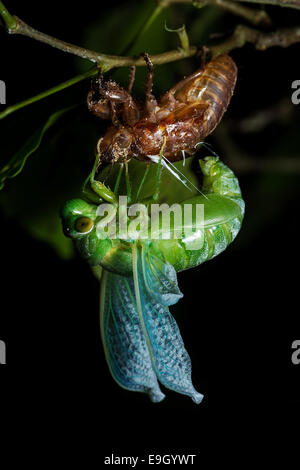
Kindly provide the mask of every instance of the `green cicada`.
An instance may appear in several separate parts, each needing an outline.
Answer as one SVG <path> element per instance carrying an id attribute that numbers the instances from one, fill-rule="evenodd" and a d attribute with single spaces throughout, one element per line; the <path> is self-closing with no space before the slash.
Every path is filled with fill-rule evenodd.
<path id="1" fill-rule="evenodd" d="M 179 207 L 189 205 L 192 209 L 198 205 L 204 208 L 201 228 L 191 233 L 189 223 L 174 220 L 166 229 L 159 218 L 158 227 L 159 236 L 152 237 L 148 227 L 136 237 L 122 237 L 119 231 L 113 238 L 103 227 L 104 212 L 98 210 L 104 200 L 112 204 L 113 209 L 110 221 L 117 221 L 118 202 L 115 194 L 100 182 L 94 179 L 94 172 L 90 180 L 94 194 L 90 193 L 90 200 L 74 199 L 66 203 L 62 213 L 63 225 L 65 234 L 74 239 L 80 254 L 94 267 L 102 269 L 100 313 L 101 333 L 106 358 L 112 375 L 119 385 L 125 389 L 147 393 L 153 402 L 158 402 L 165 398 L 159 387 L 158 381 L 169 389 L 190 396 L 195 403 L 200 403 L 203 396 L 194 389 L 191 378 L 191 361 L 186 350 L 177 325 L 169 310 L 169 306 L 175 304 L 182 296 L 177 283 L 177 272 L 197 266 L 221 253 L 233 241 L 240 229 L 244 213 L 244 205 L 238 181 L 233 172 L 216 157 L 207 157 L 199 161 L 203 176 L 202 193 L 190 199 L 180 202 Z M 96 204 L 95 195 L 102 195 Z M 132 218 L 127 216 L 126 223 L 130 223 Z M 195 215 L 192 210 L 192 220 Z M 147 204 L 148 210 L 151 204 Z"/>

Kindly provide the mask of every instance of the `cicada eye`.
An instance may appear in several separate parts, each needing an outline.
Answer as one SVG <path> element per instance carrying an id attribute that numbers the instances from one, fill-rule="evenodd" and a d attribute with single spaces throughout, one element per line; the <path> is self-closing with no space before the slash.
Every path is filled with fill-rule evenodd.
<path id="1" fill-rule="evenodd" d="M 91 218 L 85 217 L 81 217 L 77 219 L 75 223 L 75 227 L 76 231 L 82 233 L 86 233 L 90 231 L 93 227 L 94 226 L 94 222 Z"/>

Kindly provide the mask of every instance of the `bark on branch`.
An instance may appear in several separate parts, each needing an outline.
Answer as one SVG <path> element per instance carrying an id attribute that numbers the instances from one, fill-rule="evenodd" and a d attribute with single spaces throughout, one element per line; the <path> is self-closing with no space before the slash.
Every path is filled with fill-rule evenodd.
<path id="1" fill-rule="evenodd" d="M 281 47 L 285 48 L 289 46 L 300 42 L 300 26 L 278 29 L 272 32 L 265 33 L 254 29 L 244 25 L 237 25 L 232 36 L 219 44 L 209 47 L 213 55 L 216 56 L 223 53 L 227 53 L 236 48 L 242 47 L 247 43 L 253 44 L 257 50 L 263 51 L 271 47 Z"/>
<path id="2" fill-rule="evenodd" d="M 262 4 L 267 5 L 271 5 L 291 8 L 300 9 L 300 0 L 224 0 L 221 2 L 218 0 L 158 0 L 158 4 L 162 7 L 167 7 L 172 4 L 177 3 L 190 3 L 195 5 L 195 6 L 199 5 L 216 4 L 220 3 L 221 7 L 221 3 L 232 3 L 236 4 L 241 3 Z"/>
<path id="3" fill-rule="evenodd" d="M 110 55 L 104 54 L 84 48 L 63 41 L 41 32 L 33 28 L 17 17 L 12 17 L 15 19 L 15 23 L 13 27 L 9 27 L 6 23 L 8 33 L 13 34 L 18 34 L 26 36 L 56 48 L 65 52 L 73 54 L 97 64 L 103 71 L 107 71 L 115 67 L 126 67 L 134 65 L 139 66 L 145 66 L 145 60 L 141 57 L 131 57 Z M 161 64 L 170 62 L 193 56 L 197 53 L 197 46 L 190 46 L 189 48 L 173 50 L 151 56 L 151 60 L 153 64 Z"/>

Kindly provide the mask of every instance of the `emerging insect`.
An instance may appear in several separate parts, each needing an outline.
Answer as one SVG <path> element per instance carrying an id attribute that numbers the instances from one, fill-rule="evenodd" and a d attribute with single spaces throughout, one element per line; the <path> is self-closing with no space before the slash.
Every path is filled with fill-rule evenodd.
<path id="1" fill-rule="evenodd" d="M 221 55 L 212 60 L 192 74 L 181 81 L 164 94 L 158 103 L 152 94 L 153 68 L 148 55 L 144 54 L 148 69 L 148 75 L 146 89 L 146 99 L 144 107 L 140 107 L 133 99 L 131 94 L 135 73 L 134 67 L 132 70 L 128 92 L 113 81 L 105 82 L 100 75 L 88 95 L 87 101 L 89 109 L 100 118 L 112 120 L 113 124 L 107 131 L 103 139 L 98 142 L 98 149 L 103 162 L 126 162 L 133 157 L 142 160 L 151 161 L 152 156 L 157 157 L 165 141 L 164 156 L 171 161 L 181 160 L 185 155 L 194 153 L 197 145 L 216 128 L 227 108 L 235 86 L 237 75 L 237 67 L 229 55 Z"/>
<path id="2" fill-rule="evenodd" d="M 203 194 L 181 202 L 181 206 L 189 204 L 194 208 L 198 204 L 204 204 L 204 227 L 193 234 L 193 241 L 201 240 L 201 248 L 193 249 L 186 234 L 187 228 L 186 222 L 166 228 L 158 226 L 162 236 L 158 239 L 148 238 L 124 239 L 120 236 L 113 239 L 99 229 L 100 216 L 98 204 L 93 204 L 82 199 L 74 199 L 66 203 L 62 213 L 64 233 L 75 240 L 79 252 L 92 266 L 103 268 L 101 280 L 101 296 L 100 319 L 102 340 L 107 361 L 112 375 L 118 384 L 125 389 L 147 393 L 153 402 L 158 402 L 165 398 L 159 387 L 158 381 L 166 387 L 177 392 L 190 396 L 195 403 L 200 403 L 203 396 L 194 389 L 191 378 L 191 362 L 183 342 L 177 325 L 169 310 L 169 306 L 174 304 L 183 296 L 178 287 L 176 272 L 197 266 L 221 253 L 233 241 L 240 229 L 244 212 L 244 204 L 238 182 L 232 171 L 215 157 L 207 157 L 199 162 L 203 176 Z M 101 185 L 101 197 L 105 197 L 105 187 L 103 183 L 95 181 L 93 171 L 91 177 L 91 186 L 97 194 Z M 106 201 L 112 202 L 112 192 L 108 189 Z M 174 237 L 175 231 L 181 233 L 181 238 Z M 114 205 L 118 205 L 115 196 Z"/>

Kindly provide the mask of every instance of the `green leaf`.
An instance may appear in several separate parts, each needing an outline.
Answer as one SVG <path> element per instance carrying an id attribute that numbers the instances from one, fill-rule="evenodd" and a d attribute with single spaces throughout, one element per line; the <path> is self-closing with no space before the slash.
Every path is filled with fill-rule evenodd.
<path id="1" fill-rule="evenodd" d="M 37 150 L 40 145 L 44 135 L 47 130 L 56 123 L 59 118 L 67 112 L 72 109 L 74 109 L 74 106 L 70 106 L 72 107 L 65 108 L 54 113 L 49 117 L 45 124 L 38 128 L 35 132 L 26 142 L 12 157 L 6 165 L 0 169 L 0 190 L 3 189 L 6 179 L 13 178 L 19 174 L 23 169 L 26 162 L 30 155 L 31 155 Z"/>

